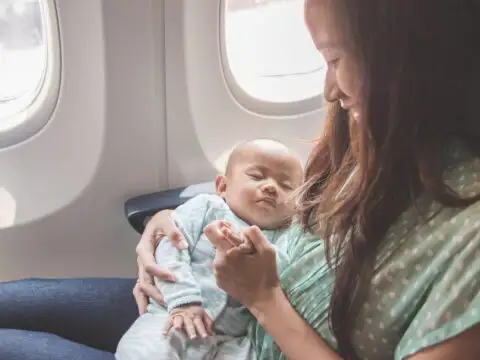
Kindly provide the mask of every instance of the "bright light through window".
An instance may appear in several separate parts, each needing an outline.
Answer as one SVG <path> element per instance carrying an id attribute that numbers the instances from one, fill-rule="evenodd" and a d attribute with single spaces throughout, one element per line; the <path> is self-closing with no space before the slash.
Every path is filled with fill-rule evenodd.
<path id="1" fill-rule="evenodd" d="M 2 119 L 12 116 L 28 107 L 35 99 L 42 87 L 47 67 L 47 40 L 45 34 L 45 23 L 46 5 L 44 0 L 0 0 L 0 129 Z"/>
<path id="2" fill-rule="evenodd" d="M 326 66 L 321 56 L 314 46 L 304 22 L 304 0 L 226 0 L 225 23 L 225 44 L 229 68 L 237 84 L 249 95 L 260 100 L 272 102 L 295 102 L 315 97 L 322 93 L 325 76 Z"/>

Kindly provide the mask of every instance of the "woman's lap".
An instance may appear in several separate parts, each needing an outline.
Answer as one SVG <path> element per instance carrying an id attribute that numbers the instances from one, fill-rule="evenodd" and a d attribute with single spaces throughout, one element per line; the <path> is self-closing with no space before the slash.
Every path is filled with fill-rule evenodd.
<path id="1" fill-rule="evenodd" d="M 25 330 L 0 329 L 0 359 L 19 360 L 43 360 L 47 359 L 52 360 L 114 360 L 114 355 L 110 352 L 102 351 L 64 339 L 56 335 L 38 332 L 34 332 Z"/>
<path id="2" fill-rule="evenodd" d="M 137 308 L 132 293 L 134 279 L 120 279 L 90 278 L 88 279 L 33 279 L 10 282 L 0 284 L 0 329 L 18 329 L 23 331 L 2 330 L 3 335 L 9 336 L 19 344 L 25 341 L 25 346 L 35 338 L 35 342 L 49 341 L 50 358 L 55 359 L 56 351 L 60 352 L 70 347 L 74 351 L 84 352 L 89 349 L 81 344 L 113 353 L 120 338 L 138 316 Z M 0 354 L 8 349 L 8 344 L 0 335 Z M 17 351 L 29 351 L 28 347 Z M 21 359 L 37 359 L 29 356 Z"/>

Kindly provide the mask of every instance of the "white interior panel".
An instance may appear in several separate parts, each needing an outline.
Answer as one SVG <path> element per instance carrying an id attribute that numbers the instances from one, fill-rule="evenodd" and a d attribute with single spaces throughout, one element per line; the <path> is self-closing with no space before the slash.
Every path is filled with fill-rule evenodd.
<path id="1" fill-rule="evenodd" d="M 59 2 L 58 7 L 61 26 L 60 31 L 62 38 L 62 80 L 59 99 L 54 114 L 45 127 L 32 138 L 15 146 L 0 151 L 0 184 L 15 200 L 16 205 L 15 224 L 21 224 L 49 214 L 70 203 L 89 183 L 94 175 L 102 149 L 102 140 L 104 136 L 105 98 L 105 69 L 101 3 L 92 1 L 84 2 Z M 85 27 L 82 38 L 78 37 L 78 26 L 85 23 L 82 14 L 88 14 L 89 27 Z M 64 10 L 65 4 L 69 6 L 68 11 Z"/>
<path id="2" fill-rule="evenodd" d="M 189 185 L 196 182 L 212 180 L 216 172 L 215 163 L 235 142 L 255 137 L 271 137 L 281 140 L 298 151 L 305 158 L 311 146 L 306 140 L 312 140 L 321 130 L 323 111 L 318 111 L 288 116 L 265 116 L 248 111 L 237 102 L 231 94 L 223 74 L 220 41 L 221 5 L 220 0 L 203 1 L 190 0 L 166 1 L 166 51 L 167 121 L 169 176 L 169 186 Z"/>
<path id="3" fill-rule="evenodd" d="M 25 142 L 0 151 L 0 188 L 14 206 L 13 225 L 0 230 L 0 281 L 33 276 L 134 276 L 136 267 L 135 260 L 132 256 L 138 237 L 128 225 L 123 212 L 124 201 L 132 196 L 154 191 L 167 186 L 166 159 L 164 68 L 164 14 L 163 0 L 57 0 L 62 50 L 62 79 L 59 101 L 51 119 L 41 132 Z"/>

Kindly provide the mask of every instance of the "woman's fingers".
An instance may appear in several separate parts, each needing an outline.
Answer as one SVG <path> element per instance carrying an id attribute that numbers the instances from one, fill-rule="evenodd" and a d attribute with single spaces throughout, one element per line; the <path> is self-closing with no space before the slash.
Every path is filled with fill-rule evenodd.
<path id="1" fill-rule="evenodd" d="M 235 248 L 229 251 L 229 252 L 235 249 L 236 250 L 244 254 L 250 255 L 255 253 L 256 251 L 250 240 L 246 237 L 246 240 L 241 244 Z"/>
<path id="2" fill-rule="evenodd" d="M 139 277 L 137 283 L 140 290 L 143 294 L 145 298 L 145 303 L 146 301 L 148 305 L 148 299 L 145 297 L 152 297 L 158 304 L 163 305 L 164 301 L 163 297 L 158 288 L 153 285 L 153 278 L 150 274 L 145 271 L 145 268 L 139 257 L 137 261 L 139 272 Z M 142 306 L 143 308 L 143 301 Z"/>
<path id="3" fill-rule="evenodd" d="M 168 238 L 177 249 L 182 250 L 188 249 L 188 244 L 183 235 L 173 220 L 171 215 L 172 211 L 170 210 L 164 210 L 157 214 L 158 220 L 157 222 L 157 217 L 154 221 L 154 224 L 157 223 L 157 230 L 159 230 L 160 236 L 163 234 Z"/>
<path id="4" fill-rule="evenodd" d="M 136 248 L 136 252 L 138 256 L 137 261 L 138 265 L 143 267 L 144 271 L 148 268 L 151 271 L 148 273 L 154 272 L 153 276 L 158 269 L 155 268 L 156 263 L 154 255 L 155 249 L 153 243 L 146 239 L 145 235 L 146 236 L 147 232 L 145 232 Z"/>
<path id="5" fill-rule="evenodd" d="M 144 294 L 145 295 L 152 298 L 160 305 L 164 306 L 165 304 L 164 299 L 162 295 L 158 289 L 152 284 L 151 284 L 145 283 L 147 284 L 140 284 L 140 289 Z"/>
<path id="6" fill-rule="evenodd" d="M 140 315 L 144 313 L 148 304 L 148 297 L 152 297 L 158 304 L 164 304 L 163 297 L 160 292 L 153 284 L 153 277 L 167 281 L 175 282 L 176 278 L 171 272 L 163 268 L 157 264 L 154 255 L 156 247 L 161 238 L 167 235 L 169 240 L 179 249 L 184 249 L 189 247 L 172 218 L 170 209 L 158 213 L 151 218 L 146 227 L 136 248 L 139 279 L 133 290 L 133 294 L 139 310 Z"/>
<path id="7" fill-rule="evenodd" d="M 244 243 L 244 241 L 243 234 L 240 232 L 235 232 L 230 229 L 225 228 L 221 230 L 224 235 L 233 246 L 239 246 Z"/>
<path id="8" fill-rule="evenodd" d="M 160 292 L 153 284 L 153 278 L 146 272 L 144 267 L 139 257 L 137 259 L 138 273 L 138 277 L 137 282 L 133 290 L 133 294 L 140 314 L 142 314 L 146 312 L 148 304 L 148 296 L 152 297 L 158 304 L 163 305 L 164 301 L 162 296 Z"/>
<path id="9" fill-rule="evenodd" d="M 145 271 L 152 276 L 153 276 L 158 279 L 166 281 L 174 282 L 177 280 L 176 279 L 172 272 L 169 271 L 161 267 L 160 265 L 156 264 L 150 264 L 146 266 L 145 267 Z"/>
<path id="10" fill-rule="evenodd" d="M 137 254 L 138 256 L 137 261 L 139 269 L 140 275 L 142 272 L 139 267 L 141 267 L 145 270 L 142 270 L 150 275 L 149 282 L 152 282 L 152 275 L 159 279 L 174 282 L 175 278 L 173 274 L 159 266 L 156 262 L 154 255 L 155 250 L 153 244 L 144 240 L 142 234 L 142 238 L 136 249 Z M 140 279 L 142 284 L 147 280 Z"/>
<path id="11" fill-rule="evenodd" d="M 248 259 L 247 255 L 251 255 L 255 253 L 255 251 L 252 246 L 244 245 L 237 247 L 230 250 L 226 253 L 224 261 L 222 264 L 224 266 L 230 266 L 231 264 L 235 264 L 239 263 Z"/>
<path id="12" fill-rule="evenodd" d="M 147 297 L 145 295 L 141 290 L 139 280 L 137 280 L 137 282 L 135 286 L 134 285 L 133 293 L 138 309 L 140 315 L 142 315 L 147 311 L 148 301 Z"/>
<path id="13" fill-rule="evenodd" d="M 271 245 L 262 233 L 260 229 L 256 226 L 250 226 L 244 230 L 244 233 L 247 238 L 250 242 L 252 246 L 257 252 L 261 253 L 272 250 L 272 246 Z"/>

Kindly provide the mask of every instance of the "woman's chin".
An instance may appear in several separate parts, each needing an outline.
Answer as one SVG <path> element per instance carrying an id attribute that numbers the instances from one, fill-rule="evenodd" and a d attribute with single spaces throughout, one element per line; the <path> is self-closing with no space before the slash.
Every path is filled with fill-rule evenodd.
<path id="1" fill-rule="evenodd" d="M 349 116 L 353 121 L 358 122 L 360 119 L 360 112 L 358 110 L 354 109 L 350 109 L 349 112 Z"/>

